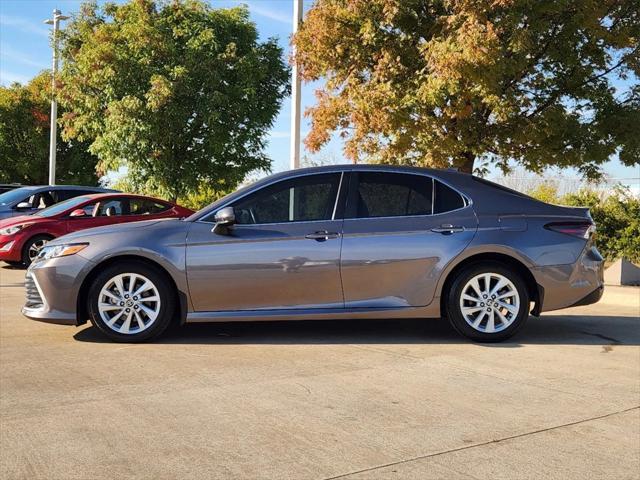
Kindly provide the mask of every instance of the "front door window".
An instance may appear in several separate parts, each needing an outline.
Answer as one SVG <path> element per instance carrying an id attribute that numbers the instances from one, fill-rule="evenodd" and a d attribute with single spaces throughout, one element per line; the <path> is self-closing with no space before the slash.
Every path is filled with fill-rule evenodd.
<path id="1" fill-rule="evenodd" d="M 234 206 L 237 224 L 265 224 L 329 220 L 333 218 L 340 177 L 340 174 L 322 174 L 308 176 L 278 183 L 264 188 L 248 197 L 239 200 Z"/>

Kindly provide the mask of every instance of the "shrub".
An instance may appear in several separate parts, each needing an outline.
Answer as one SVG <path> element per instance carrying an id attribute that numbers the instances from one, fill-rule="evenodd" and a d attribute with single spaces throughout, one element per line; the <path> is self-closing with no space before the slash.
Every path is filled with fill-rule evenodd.
<path id="1" fill-rule="evenodd" d="M 584 189 L 558 197 L 556 188 L 549 184 L 542 184 L 529 193 L 533 197 L 545 202 L 571 206 L 588 207 L 597 227 L 596 236 L 596 244 L 605 259 L 611 261 L 624 256 L 633 262 L 640 262 L 640 198 L 633 196 L 629 189 L 619 186 L 610 192 L 601 191 L 593 189 Z"/>
<path id="2" fill-rule="evenodd" d="M 561 203 L 572 206 L 584 206 L 589 207 L 592 216 L 597 226 L 596 243 L 603 256 L 608 260 L 614 260 L 623 256 L 634 262 L 640 262 L 640 198 L 634 197 L 627 188 L 618 187 L 610 194 L 603 197 L 593 190 L 583 190 L 561 197 Z"/>

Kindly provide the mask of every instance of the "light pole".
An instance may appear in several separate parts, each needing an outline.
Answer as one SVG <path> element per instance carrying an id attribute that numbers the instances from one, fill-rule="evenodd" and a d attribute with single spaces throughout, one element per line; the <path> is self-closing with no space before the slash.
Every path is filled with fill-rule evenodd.
<path id="1" fill-rule="evenodd" d="M 53 18 L 45 20 L 44 24 L 53 25 L 53 52 L 52 75 L 52 89 L 50 139 L 49 162 L 49 185 L 55 185 L 56 154 L 57 132 L 57 102 L 55 94 L 56 85 L 55 81 L 58 65 L 58 59 L 57 52 L 58 48 L 57 41 L 57 33 L 59 29 L 59 25 L 60 21 L 68 19 L 70 17 L 62 15 L 60 10 L 54 8 L 53 13 Z"/>
<path id="2" fill-rule="evenodd" d="M 290 157 L 290 165 L 291 169 L 296 169 L 300 167 L 300 133 L 301 111 L 301 81 L 295 60 L 292 67 L 292 87 L 291 94 L 292 98 L 291 113 L 291 134 Z M 303 0 L 293 0 L 293 36 L 298 31 L 298 27 L 302 20 L 303 14 Z M 292 46 L 292 56 L 295 56 L 295 46 Z"/>

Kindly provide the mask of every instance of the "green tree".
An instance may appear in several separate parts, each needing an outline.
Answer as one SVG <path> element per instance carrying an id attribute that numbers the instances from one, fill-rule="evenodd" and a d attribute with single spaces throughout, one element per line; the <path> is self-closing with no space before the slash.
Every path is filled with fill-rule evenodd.
<path id="1" fill-rule="evenodd" d="M 373 161 L 442 167 L 455 166 L 466 172 L 494 163 L 507 172 L 511 161 L 537 172 L 550 165 L 577 167 L 586 176 L 598 176 L 600 164 L 617 154 L 624 165 L 640 163 L 640 45 L 640 6 L 636 0 L 316 0 L 294 40 L 297 49 L 295 60 L 305 81 L 326 80 L 326 84 L 317 92 L 318 104 L 308 110 L 313 127 L 305 142 L 313 152 L 328 142 L 335 130 L 345 139 L 345 154 L 355 160 L 365 157 Z"/>
<path id="2" fill-rule="evenodd" d="M 256 27 L 249 19 L 247 8 L 214 9 L 200 0 L 178 0 L 168 3 L 149 0 L 134 0 L 121 5 L 109 3 L 100 8 L 94 3 L 86 3 L 66 28 L 63 38 L 62 102 L 70 111 L 62 120 L 65 137 L 91 141 L 90 151 L 99 156 L 101 169 L 111 170 L 126 166 L 133 183 L 150 187 L 159 194 L 174 200 L 200 188 L 203 182 L 223 186 L 223 190 L 231 189 L 252 170 L 269 170 L 271 162 L 264 153 L 265 135 L 272 125 L 283 98 L 289 93 L 289 74 L 282 52 L 275 39 L 259 42 Z"/>
<path id="3" fill-rule="evenodd" d="M 50 72 L 45 71 L 35 77 L 26 85 L 15 83 L 8 87 L 0 87 L 0 182 L 14 182 L 28 184 L 48 184 L 48 172 L 50 117 Z M 57 145 L 56 181 L 61 184 L 96 185 L 98 178 L 96 171 L 97 158 L 87 151 L 88 143 L 75 141 L 64 142 L 59 134 Z"/>
<path id="4" fill-rule="evenodd" d="M 550 182 L 546 182 L 540 184 L 527 194 L 534 198 L 546 203 L 554 204 L 558 204 L 560 200 L 558 196 L 558 189 L 556 185 Z"/>

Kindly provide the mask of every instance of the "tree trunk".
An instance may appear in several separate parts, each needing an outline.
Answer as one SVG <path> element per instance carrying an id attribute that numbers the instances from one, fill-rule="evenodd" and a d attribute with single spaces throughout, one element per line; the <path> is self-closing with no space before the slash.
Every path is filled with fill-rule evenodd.
<path id="1" fill-rule="evenodd" d="M 475 159 L 475 155 L 471 152 L 467 151 L 462 153 L 462 158 L 460 163 L 458 166 L 459 171 L 465 173 L 472 174 L 474 166 Z"/>

